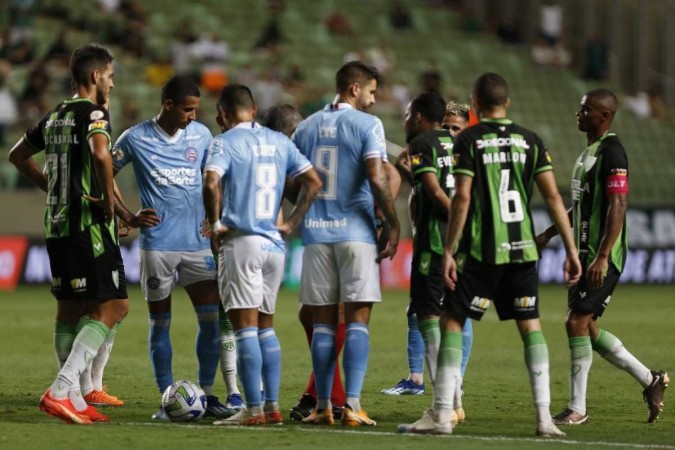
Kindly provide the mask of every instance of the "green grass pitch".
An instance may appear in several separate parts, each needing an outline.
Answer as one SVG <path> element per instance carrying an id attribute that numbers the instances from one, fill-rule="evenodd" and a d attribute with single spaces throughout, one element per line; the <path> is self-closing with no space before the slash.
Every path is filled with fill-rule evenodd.
<path id="1" fill-rule="evenodd" d="M 385 292 L 383 304 L 375 306 L 371 327 L 371 353 L 361 404 L 378 423 L 376 428 L 349 430 L 340 427 L 303 427 L 289 421 L 281 427 L 246 429 L 222 429 L 205 420 L 187 425 L 152 422 L 150 418 L 160 403 L 147 352 L 147 310 L 138 288 L 130 289 L 131 311 L 119 333 L 104 379 L 110 391 L 127 401 L 123 408 L 108 408 L 112 423 L 87 426 L 67 425 L 38 411 L 37 401 L 57 372 L 52 347 L 54 302 L 45 286 L 0 293 L 0 449 L 181 448 L 192 449 L 243 448 L 340 448 L 399 449 L 420 448 L 517 448 L 656 448 L 675 449 L 675 392 L 666 392 L 666 407 L 656 424 L 647 425 L 647 405 L 642 401 L 641 388 L 628 374 L 614 368 L 595 354 L 588 389 L 590 424 L 566 429 L 567 437 L 559 441 L 534 438 L 535 418 L 520 339 L 513 323 L 499 323 L 493 310 L 475 328 L 474 348 L 466 375 L 464 403 L 468 422 L 458 426 L 450 437 L 396 435 L 397 424 L 416 420 L 431 401 L 431 395 L 390 397 L 379 393 L 407 375 L 405 308 L 408 296 L 402 292 Z M 671 286 L 619 286 L 600 325 L 618 336 L 630 351 L 651 368 L 663 368 L 675 376 L 675 289 Z M 283 290 L 279 296 L 275 326 L 282 345 L 283 359 L 280 402 L 285 415 L 305 387 L 311 366 L 305 336 L 296 318 L 297 292 Z M 554 415 L 567 404 L 569 354 L 563 325 L 566 307 L 566 290 L 558 286 L 543 286 L 540 293 L 542 319 L 551 357 L 552 409 Z M 196 379 L 196 359 L 194 353 L 195 316 L 183 291 L 177 290 L 174 300 L 172 335 L 175 379 Z M 216 395 L 225 396 L 221 373 L 216 374 Z"/>

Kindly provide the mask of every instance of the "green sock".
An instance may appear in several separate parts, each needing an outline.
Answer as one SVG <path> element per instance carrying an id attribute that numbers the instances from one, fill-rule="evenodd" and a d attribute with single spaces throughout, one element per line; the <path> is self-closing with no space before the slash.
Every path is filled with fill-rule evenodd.
<path id="1" fill-rule="evenodd" d="M 69 355 L 77 333 L 76 326 L 69 325 L 56 321 L 53 339 L 53 345 L 58 365 L 60 370 L 63 366 Z"/>
<path id="2" fill-rule="evenodd" d="M 418 326 L 425 345 L 425 359 L 427 366 L 429 379 L 434 386 L 435 381 L 439 348 L 441 338 L 441 334 L 438 317 L 437 318 L 420 321 Z"/>
<path id="3" fill-rule="evenodd" d="M 648 387 L 653 378 L 651 371 L 626 349 L 618 338 L 606 330 L 600 330 L 599 334 L 596 340 L 592 342 L 593 349 L 599 353 L 602 357 L 615 366 L 629 373 L 644 387 Z"/>
<path id="4" fill-rule="evenodd" d="M 434 387 L 434 410 L 437 421 L 442 423 L 449 422 L 454 408 L 454 402 L 456 386 L 461 380 L 462 342 L 462 336 L 461 332 L 449 331 L 442 331 L 438 357 L 438 366 L 436 383 Z"/>
<path id="5" fill-rule="evenodd" d="M 525 361 L 527 366 L 537 414 L 537 418 L 539 422 L 551 422 L 550 405 L 550 389 L 548 348 L 542 331 L 538 330 L 525 333 L 522 337 L 524 344 Z"/>

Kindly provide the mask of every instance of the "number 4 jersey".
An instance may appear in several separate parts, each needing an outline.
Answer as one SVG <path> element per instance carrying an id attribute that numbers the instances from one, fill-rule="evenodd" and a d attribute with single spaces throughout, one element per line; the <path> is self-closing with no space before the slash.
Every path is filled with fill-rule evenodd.
<path id="1" fill-rule="evenodd" d="M 466 175 L 473 178 L 471 203 L 457 252 L 459 256 L 469 256 L 488 264 L 502 264 L 535 261 L 540 257 L 535 242 L 535 234 L 529 206 L 535 175 L 553 169 L 550 156 L 541 139 L 533 132 L 517 125 L 506 119 L 483 119 L 480 123 L 463 131 L 458 137 L 453 149 L 454 175 Z"/>
<path id="2" fill-rule="evenodd" d="M 95 172 L 91 152 L 88 141 L 91 136 L 98 133 L 104 134 L 110 143 L 111 128 L 108 113 L 103 107 L 85 98 L 72 98 L 62 102 L 31 129 L 27 131 L 23 139 L 36 152 L 45 151 L 45 165 L 44 170 L 48 181 L 45 214 L 45 238 L 56 238 L 72 236 L 87 229 L 92 225 L 105 223 L 104 211 L 84 198 L 82 194 L 87 194 L 95 198 L 103 197 Z M 117 236 L 113 228 L 110 234 Z"/>

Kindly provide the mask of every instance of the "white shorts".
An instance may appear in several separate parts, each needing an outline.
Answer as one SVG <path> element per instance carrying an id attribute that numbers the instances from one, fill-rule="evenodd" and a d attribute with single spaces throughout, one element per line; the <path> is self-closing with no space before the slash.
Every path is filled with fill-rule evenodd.
<path id="1" fill-rule="evenodd" d="M 303 255 L 303 263 L 301 279 L 300 300 L 302 304 L 318 306 L 336 304 L 340 301 L 347 302 L 381 302 L 379 264 L 375 261 L 378 255 L 376 245 L 357 241 L 348 241 L 339 243 L 325 244 L 311 244 L 306 246 Z"/>
<path id="2" fill-rule="evenodd" d="M 200 281 L 217 280 L 217 275 L 214 258 L 211 250 L 207 249 L 193 252 L 175 251 L 141 250 L 140 256 L 141 288 L 146 300 L 150 302 L 162 300 L 170 296 L 176 282 L 176 275 L 178 275 L 178 282 L 180 286 L 184 287 Z"/>
<path id="3" fill-rule="evenodd" d="M 256 235 L 241 235 L 225 239 L 219 257 L 218 274 L 220 293 L 225 311 L 232 309 L 257 309 L 264 314 L 273 314 L 275 310 L 276 298 L 284 275 L 285 253 L 267 238 Z"/>

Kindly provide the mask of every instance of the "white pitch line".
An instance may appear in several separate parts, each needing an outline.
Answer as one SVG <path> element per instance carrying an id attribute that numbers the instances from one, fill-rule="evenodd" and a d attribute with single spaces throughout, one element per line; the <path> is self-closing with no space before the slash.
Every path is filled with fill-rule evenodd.
<path id="1" fill-rule="evenodd" d="M 481 441 L 510 442 L 527 442 L 549 444 L 582 445 L 609 447 L 625 447 L 639 449 L 675 450 L 675 446 L 660 444 L 644 444 L 617 442 L 595 441 L 587 441 L 551 438 L 522 438 L 502 436 L 454 435 L 445 436 L 439 435 L 432 436 L 404 433 L 362 430 L 354 430 L 332 429 L 324 427 L 305 427 L 301 426 L 287 427 L 280 426 L 260 427 L 236 426 L 219 426 L 183 423 L 177 423 L 172 425 L 177 428 L 222 429 L 250 430 L 273 432 L 289 432 L 294 430 L 311 433 L 326 433 L 383 436 L 398 436 L 402 438 L 410 438 L 419 439 L 423 438 L 456 439 L 463 439 Z M 172 426 L 171 424 L 155 422 L 151 423 L 136 423 L 132 422 L 124 423 L 117 422 L 113 424 L 128 426 L 136 426 L 161 427 Z"/>

